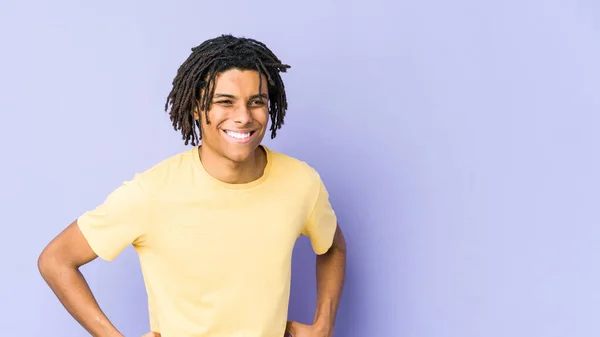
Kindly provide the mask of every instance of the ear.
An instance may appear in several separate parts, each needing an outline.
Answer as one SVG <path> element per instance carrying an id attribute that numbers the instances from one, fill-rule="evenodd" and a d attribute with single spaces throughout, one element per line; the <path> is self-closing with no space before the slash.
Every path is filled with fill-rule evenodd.
<path id="1" fill-rule="evenodd" d="M 198 108 L 194 108 L 194 110 L 192 114 L 193 116 L 194 122 L 200 127 L 201 131 L 203 127 L 203 123 L 204 125 L 206 121 L 205 118 L 201 115 L 203 115 L 203 112 L 199 112 Z M 205 124 L 209 124 L 211 123 L 207 123 Z"/>

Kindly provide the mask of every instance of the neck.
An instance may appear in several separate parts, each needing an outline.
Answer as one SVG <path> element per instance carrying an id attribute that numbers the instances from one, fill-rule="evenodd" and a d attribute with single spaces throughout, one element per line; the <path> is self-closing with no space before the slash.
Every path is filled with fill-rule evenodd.
<path id="1" fill-rule="evenodd" d="M 201 162 L 204 168 L 212 177 L 225 183 L 234 184 L 242 184 L 251 182 L 258 179 L 263 175 L 267 160 L 265 151 L 259 146 L 247 160 L 242 162 L 235 162 L 224 157 L 215 152 L 206 146 L 200 146 L 198 151 Z"/>

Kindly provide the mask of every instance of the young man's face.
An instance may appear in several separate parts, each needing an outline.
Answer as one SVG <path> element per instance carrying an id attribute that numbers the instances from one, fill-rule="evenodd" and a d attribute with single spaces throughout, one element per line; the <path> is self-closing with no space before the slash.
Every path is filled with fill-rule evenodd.
<path id="1" fill-rule="evenodd" d="M 242 162 L 250 158 L 263 139 L 269 119 L 268 106 L 268 90 L 266 77 L 262 75 L 262 92 L 259 94 L 260 78 L 257 71 L 232 69 L 216 75 L 215 88 L 208 114 L 210 124 L 206 124 L 204 112 L 194 114 L 194 118 L 201 121 L 202 145 L 235 162 Z"/>

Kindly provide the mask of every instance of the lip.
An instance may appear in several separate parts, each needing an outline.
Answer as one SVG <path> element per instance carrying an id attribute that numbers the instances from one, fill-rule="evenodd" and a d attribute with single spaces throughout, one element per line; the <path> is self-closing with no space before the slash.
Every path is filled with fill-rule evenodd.
<path id="1" fill-rule="evenodd" d="M 258 130 L 249 129 L 235 130 L 226 129 L 222 129 L 223 136 L 229 141 L 235 143 L 241 144 L 250 142 L 255 136 L 256 135 Z M 239 139 L 231 137 L 227 134 L 227 131 L 239 133 L 250 133 L 250 137 L 243 139 Z"/>
<path id="2" fill-rule="evenodd" d="M 257 129 L 223 129 L 223 131 L 227 131 L 241 133 L 248 133 L 257 131 Z"/>

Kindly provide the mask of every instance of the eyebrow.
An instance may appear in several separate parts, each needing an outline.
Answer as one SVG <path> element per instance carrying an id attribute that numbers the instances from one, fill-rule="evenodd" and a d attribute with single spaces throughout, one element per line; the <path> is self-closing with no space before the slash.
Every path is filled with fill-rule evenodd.
<path id="1" fill-rule="evenodd" d="M 238 97 L 234 95 L 222 93 L 216 93 L 213 98 L 225 98 L 238 99 Z M 250 97 L 250 99 L 261 98 L 268 99 L 268 97 L 266 94 L 262 93 L 260 94 L 256 94 Z"/>

